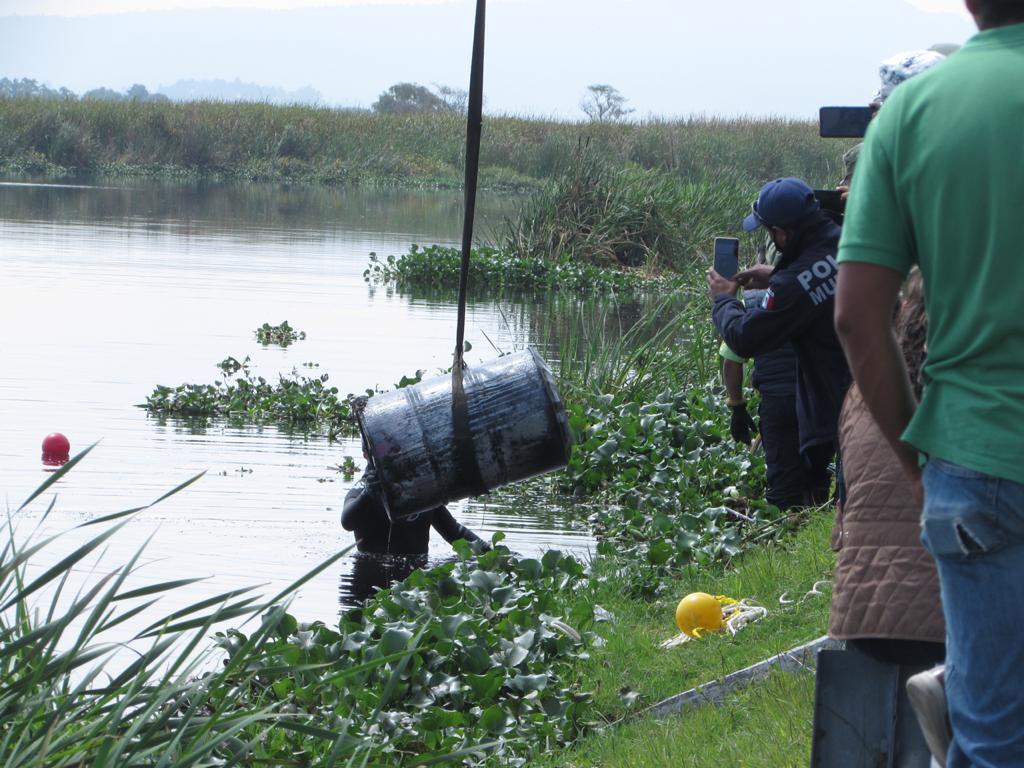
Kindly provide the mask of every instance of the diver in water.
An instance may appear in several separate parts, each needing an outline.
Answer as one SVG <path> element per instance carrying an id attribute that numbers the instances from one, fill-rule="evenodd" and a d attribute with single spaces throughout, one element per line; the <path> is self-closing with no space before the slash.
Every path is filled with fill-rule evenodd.
<path id="1" fill-rule="evenodd" d="M 340 522 L 346 530 L 355 532 L 358 552 L 368 554 L 427 555 L 431 526 L 449 543 L 462 539 L 469 541 L 482 541 L 475 533 L 458 522 L 444 505 L 392 521 L 386 511 L 376 469 L 371 458 L 367 456 L 368 464 L 361 480 L 346 495 Z"/>

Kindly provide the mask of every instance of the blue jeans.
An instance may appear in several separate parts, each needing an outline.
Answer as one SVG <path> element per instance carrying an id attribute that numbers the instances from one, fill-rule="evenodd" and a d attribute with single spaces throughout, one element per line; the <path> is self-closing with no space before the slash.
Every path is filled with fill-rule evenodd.
<path id="1" fill-rule="evenodd" d="M 1009 768 L 1024 765 L 1024 536 L 1024 484 L 990 476 L 934 458 L 925 465 L 923 476 L 925 496 L 922 541 L 936 559 L 947 628 L 945 687 L 954 735 L 946 768 Z"/>

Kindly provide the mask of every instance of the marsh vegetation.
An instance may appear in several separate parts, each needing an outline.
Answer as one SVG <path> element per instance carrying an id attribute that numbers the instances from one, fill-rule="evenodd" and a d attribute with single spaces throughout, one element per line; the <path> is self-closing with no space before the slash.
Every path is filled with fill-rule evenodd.
<path id="1" fill-rule="evenodd" d="M 110 564 L 98 587 L 66 603 L 58 594 L 82 559 L 93 556 L 139 510 L 93 519 L 94 534 L 72 559 L 43 560 L 46 551 L 24 537 L 15 512 L 0 562 L 1 709 L 10 724 L 0 739 L 0 754 L 9 765 L 151 764 L 157 754 L 168 764 L 417 765 L 448 761 L 495 765 L 608 763 L 607 734 L 655 700 L 820 634 L 828 606 L 815 597 L 782 606 L 784 592 L 804 594 L 830 570 L 826 511 L 785 515 L 763 502 L 764 459 L 732 442 L 717 374 L 717 345 L 707 322 L 700 255 L 715 234 L 733 230 L 760 180 L 785 170 L 827 184 L 838 155 L 805 124 L 780 121 L 686 121 L 579 125 L 496 117 L 487 121 L 484 149 L 488 185 L 533 189 L 521 208 L 474 254 L 471 281 L 481 295 L 522 301 L 508 327 L 520 322 L 555 363 L 575 442 L 571 465 L 545 484 L 545 493 L 579 517 L 599 541 L 587 563 L 555 550 L 535 556 L 517 554 L 496 536 L 488 553 L 458 544 L 456 560 L 420 570 L 339 617 L 302 623 L 287 608 L 291 587 L 267 599 L 229 590 L 161 616 L 148 599 L 194 588 L 189 579 L 134 585 L 137 561 Z M 359 115 L 263 105 L 0 102 L 0 157 L 8 171 L 182 174 L 225 178 L 455 185 L 459 176 L 462 122 L 448 115 Z M 327 361 L 303 363 L 318 374 L 266 373 L 245 353 L 285 356 L 302 333 L 286 323 L 258 327 L 247 319 L 237 346 L 204 384 L 154 385 L 144 407 L 156 420 L 199 429 L 277 425 L 311 440 L 353 437 L 349 400 Z M 409 303 L 451 301 L 459 254 L 440 244 L 371 258 L 360 285 L 372 297 L 395 290 Z M 695 589 L 751 598 L 770 607 L 769 618 L 735 638 L 722 635 L 666 653 L 656 645 L 673 634 L 671 611 L 681 594 Z M 804 677 L 749 695 L 758 712 L 771 710 L 773 690 L 793 704 L 785 727 L 798 734 L 810 728 Z M 436 360 L 407 359 L 412 375 L 367 387 L 366 394 L 417 381 Z M 143 650 L 119 668 L 104 644 L 109 636 Z M 750 733 L 752 765 L 778 765 L 778 755 Z M 347 456 L 332 471 L 351 478 L 358 464 Z M 27 509 L 46 503 L 46 492 L 73 464 L 49 481 Z M 143 630 L 120 634 L 139 617 Z M 319 334 L 310 328 L 302 355 Z M 328 557 L 308 577 L 332 566 Z"/>

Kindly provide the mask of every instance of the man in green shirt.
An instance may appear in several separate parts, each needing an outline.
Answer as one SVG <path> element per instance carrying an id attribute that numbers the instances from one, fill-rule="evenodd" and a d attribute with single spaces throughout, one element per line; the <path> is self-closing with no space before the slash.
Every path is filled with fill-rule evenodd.
<path id="1" fill-rule="evenodd" d="M 868 131 L 848 205 L 839 258 L 836 323 L 859 388 L 910 479 L 924 491 L 923 540 L 938 564 L 947 623 L 946 691 L 954 735 L 947 766 L 985 768 L 1024 765 L 1024 640 L 1014 618 L 1024 605 L 1024 320 L 1019 305 L 1019 288 L 1024 282 L 1024 257 L 1018 238 L 1024 200 L 1024 0 L 965 0 L 981 31 L 946 61 L 896 89 Z M 923 372 L 926 384 L 920 405 L 915 402 L 891 328 L 891 313 L 903 278 L 915 262 L 922 270 L 929 321 L 928 356 Z"/>

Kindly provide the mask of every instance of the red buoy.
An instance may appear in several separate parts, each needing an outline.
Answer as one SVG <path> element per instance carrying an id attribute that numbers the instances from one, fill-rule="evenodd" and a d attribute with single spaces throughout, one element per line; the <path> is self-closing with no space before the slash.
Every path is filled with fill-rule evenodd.
<path id="1" fill-rule="evenodd" d="M 46 436 L 42 443 L 42 460 L 45 465 L 54 466 L 61 466 L 69 460 L 70 448 L 70 442 L 66 436 L 58 432 L 54 432 Z"/>

